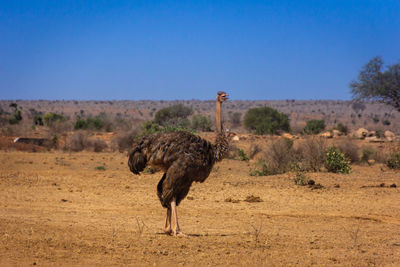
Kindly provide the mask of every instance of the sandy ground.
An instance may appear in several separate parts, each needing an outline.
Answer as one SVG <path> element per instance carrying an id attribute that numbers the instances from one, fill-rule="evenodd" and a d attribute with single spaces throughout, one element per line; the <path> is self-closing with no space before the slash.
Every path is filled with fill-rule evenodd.
<path id="1" fill-rule="evenodd" d="M 162 174 L 158 173 L 135 176 L 129 172 L 127 165 L 127 155 L 119 153 L 66 153 L 56 152 L 36 153 L 0 151 L 0 266 L 108 266 L 113 265 L 152 266 L 223 266 L 227 265 L 242 266 L 400 266 L 400 172 L 389 170 L 381 165 L 370 166 L 354 166 L 351 175 L 332 174 L 324 172 L 307 175 L 324 186 L 321 190 L 294 185 L 293 174 L 288 174 L 264 177 L 249 177 L 249 163 L 228 159 L 216 165 L 210 177 L 202 184 L 194 184 L 188 196 L 178 208 L 182 230 L 190 236 L 184 238 L 167 236 L 162 233 L 166 212 L 161 206 L 156 195 L 156 185 Z M 249 202 L 243 201 L 249 196 L 259 197 L 263 202 Z M 389 187 L 393 182 L 398 188 Z"/>

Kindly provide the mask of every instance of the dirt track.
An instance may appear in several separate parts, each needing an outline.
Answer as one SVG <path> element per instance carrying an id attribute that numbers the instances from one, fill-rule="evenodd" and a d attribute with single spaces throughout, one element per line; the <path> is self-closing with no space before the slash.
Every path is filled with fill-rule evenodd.
<path id="1" fill-rule="evenodd" d="M 205 266 L 227 265 L 270 266 L 312 265 L 323 266 L 400 266 L 400 173 L 385 169 L 381 170 L 381 165 L 370 167 L 353 166 L 353 172 L 349 175 L 324 173 L 308 174 L 318 183 L 322 184 L 325 188 L 315 190 L 295 185 L 292 174 L 263 177 L 250 177 L 248 163 L 228 159 L 215 166 L 214 170 L 204 184 L 194 184 L 187 199 L 183 201 L 178 210 L 183 231 L 190 235 L 185 238 L 170 237 L 162 234 L 165 212 L 159 203 L 156 194 L 156 185 L 162 173 L 134 176 L 127 168 L 126 155 L 118 153 L 33 153 L 0 151 L 0 266 L 7 266 L 61 266 L 104 266 L 115 265 L 156 266 L 188 265 Z M 245 198 L 252 195 L 261 198 L 263 202 L 245 202 Z M 95 170 L 99 166 L 105 166 L 105 170 Z M 384 182 L 386 187 L 374 187 Z M 397 188 L 387 187 L 395 182 Z"/>

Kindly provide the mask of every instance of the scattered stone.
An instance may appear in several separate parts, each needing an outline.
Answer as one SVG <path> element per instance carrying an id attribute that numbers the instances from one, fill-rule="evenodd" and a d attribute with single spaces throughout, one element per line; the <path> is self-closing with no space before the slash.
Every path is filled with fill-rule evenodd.
<path id="1" fill-rule="evenodd" d="M 311 185 L 315 185 L 315 181 L 311 179 L 309 180 L 308 180 L 307 184 L 313 186 Z"/>
<path id="2" fill-rule="evenodd" d="M 224 200 L 225 202 L 238 203 L 241 201 L 233 199 L 230 197 L 229 197 Z"/>
<path id="3" fill-rule="evenodd" d="M 389 141 L 393 141 L 394 137 L 395 139 L 395 134 L 393 132 L 389 131 L 385 131 L 384 134 L 385 138 Z"/>
<path id="4" fill-rule="evenodd" d="M 373 137 L 366 137 L 365 140 L 369 142 L 378 143 L 382 143 L 386 141 L 383 139 L 381 139 L 376 136 L 371 136 Z"/>
<path id="5" fill-rule="evenodd" d="M 340 188 L 340 185 L 339 184 L 335 184 L 334 187 L 336 188 Z"/>
<path id="6" fill-rule="evenodd" d="M 342 135 L 342 134 L 343 133 L 338 130 L 334 129 L 333 131 L 332 129 L 332 136 L 334 137 L 338 137 Z"/>
<path id="7" fill-rule="evenodd" d="M 382 183 L 378 186 L 382 187 L 385 187 L 385 183 Z"/>
<path id="8" fill-rule="evenodd" d="M 60 200 L 63 202 L 67 202 L 69 200 L 63 199 Z"/>
<path id="9" fill-rule="evenodd" d="M 187 199 L 189 200 L 193 200 L 195 199 L 191 196 L 188 196 Z"/>
<path id="10" fill-rule="evenodd" d="M 313 190 L 320 189 L 324 188 L 324 186 L 318 183 L 318 184 L 309 185 L 309 187 Z"/>
<path id="11" fill-rule="evenodd" d="M 369 131 L 363 128 L 360 128 L 353 133 L 353 137 L 357 138 L 358 139 L 365 139 L 365 137 L 367 137 L 369 132 L 367 132 Z"/>
<path id="12" fill-rule="evenodd" d="M 233 137 L 232 140 L 235 141 L 239 141 L 240 140 L 239 135 L 238 137 L 237 135 Z"/>
<path id="13" fill-rule="evenodd" d="M 288 133 L 283 133 L 281 136 L 288 139 L 293 139 L 296 138 L 292 135 Z"/>
<path id="14" fill-rule="evenodd" d="M 393 183 L 393 184 L 390 185 L 391 188 L 396 188 L 397 186 L 397 185 Z"/>
<path id="15" fill-rule="evenodd" d="M 369 165 L 374 165 L 376 161 L 374 159 L 370 159 L 367 161 Z"/>
<path id="16" fill-rule="evenodd" d="M 328 131 L 320 134 L 319 134 L 321 137 L 330 138 L 334 137 L 333 136 L 331 132 Z"/>
<path id="17" fill-rule="evenodd" d="M 252 203 L 255 202 L 263 202 L 263 201 L 260 197 L 251 195 L 249 197 L 248 195 L 244 201 Z"/>

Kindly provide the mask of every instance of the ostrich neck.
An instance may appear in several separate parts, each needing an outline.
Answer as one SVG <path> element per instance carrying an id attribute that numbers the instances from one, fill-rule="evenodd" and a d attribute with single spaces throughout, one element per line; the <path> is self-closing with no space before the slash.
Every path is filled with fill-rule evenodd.
<path id="1" fill-rule="evenodd" d="M 221 113 L 221 102 L 217 101 L 216 104 L 216 121 L 217 133 L 221 133 L 222 131 Z"/>
<path id="2" fill-rule="evenodd" d="M 214 157 L 215 161 L 221 161 L 224 156 L 228 150 L 229 144 L 228 138 L 227 138 L 222 130 L 221 113 L 221 102 L 217 101 L 216 104 L 216 119 L 217 133 L 215 142 L 215 146 Z"/>

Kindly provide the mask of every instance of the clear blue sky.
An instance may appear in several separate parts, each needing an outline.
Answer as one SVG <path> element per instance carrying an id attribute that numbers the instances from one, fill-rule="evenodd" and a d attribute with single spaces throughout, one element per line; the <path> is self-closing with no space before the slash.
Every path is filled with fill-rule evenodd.
<path id="1" fill-rule="evenodd" d="M 74 99 L 95 100 L 128 99 L 132 100 L 147 99 L 213 99 L 217 90 L 227 90 L 234 99 L 351 99 L 348 83 L 355 78 L 363 65 L 374 56 L 380 55 L 388 65 L 400 61 L 400 1 L 379 0 L 256 1 L 124 1 L 0 0 L 0 99 Z"/>

